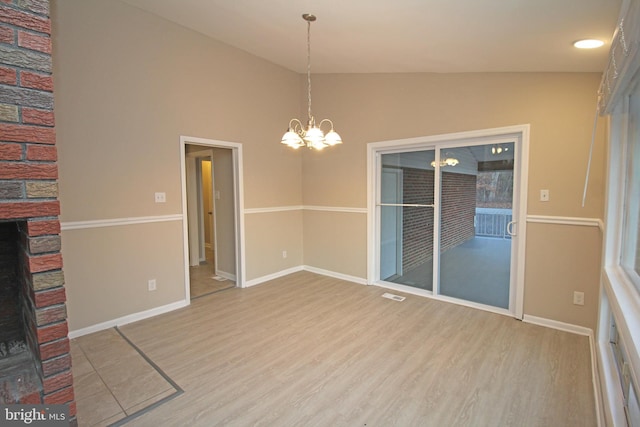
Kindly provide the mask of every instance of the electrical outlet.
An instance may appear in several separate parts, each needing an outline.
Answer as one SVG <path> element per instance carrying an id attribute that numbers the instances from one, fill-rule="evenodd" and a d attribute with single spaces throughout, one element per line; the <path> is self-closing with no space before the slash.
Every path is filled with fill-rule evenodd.
<path id="1" fill-rule="evenodd" d="M 282 252 L 282 256 L 283 258 L 287 258 L 287 251 L 285 250 L 283 251 Z"/>
<path id="2" fill-rule="evenodd" d="M 573 296 L 573 304 L 576 305 L 584 305 L 584 292 L 574 291 Z"/>
<path id="3" fill-rule="evenodd" d="M 549 190 L 547 189 L 541 189 L 540 192 L 540 201 L 544 202 L 548 202 L 550 198 Z"/>
<path id="4" fill-rule="evenodd" d="M 165 203 L 166 201 L 166 193 L 164 192 L 156 192 L 155 195 L 155 202 L 158 203 Z"/>
<path id="5" fill-rule="evenodd" d="M 156 289 L 156 279 L 152 279 L 148 280 L 148 291 L 155 291 Z"/>

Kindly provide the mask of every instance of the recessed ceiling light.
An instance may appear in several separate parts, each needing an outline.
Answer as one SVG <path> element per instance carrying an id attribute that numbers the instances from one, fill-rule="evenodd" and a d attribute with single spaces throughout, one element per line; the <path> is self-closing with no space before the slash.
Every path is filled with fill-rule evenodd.
<path id="1" fill-rule="evenodd" d="M 584 49 L 591 49 L 600 47 L 604 45 L 604 42 L 600 40 L 594 39 L 585 39 L 581 40 L 575 41 L 573 45 L 577 48 Z"/>

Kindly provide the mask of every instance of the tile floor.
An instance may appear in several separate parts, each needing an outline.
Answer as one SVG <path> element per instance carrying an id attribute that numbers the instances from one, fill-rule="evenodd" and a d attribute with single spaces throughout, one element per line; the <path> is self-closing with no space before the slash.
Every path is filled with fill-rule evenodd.
<path id="1" fill-rule="evenodd" d="M 71 343 L 71 353 L 73 362 L 74 388 L 77 405 L 77 418 L 80 426 L 107 426 L 124 421 L 126 418 L 180 392 L 169 382 L 125 339 L 114 328 L 103 331 L 73 339 Z M 200 266 L 190 267 L 191 299 L 196 298 L 236 286 L 234 281 L 216 279 L 212 253 L 207 252 L 207 261 Z"/>
<path id="2" fill-rule="evenodd" d="M 77 405 L 77 418 L 79 426 L 107 426 L 117 422 L 162 400 L 179 392 L 133 347 L 114 328 L 77 338 L 71 341 L 71 352 L 73 363 L 74 386 Z"/>

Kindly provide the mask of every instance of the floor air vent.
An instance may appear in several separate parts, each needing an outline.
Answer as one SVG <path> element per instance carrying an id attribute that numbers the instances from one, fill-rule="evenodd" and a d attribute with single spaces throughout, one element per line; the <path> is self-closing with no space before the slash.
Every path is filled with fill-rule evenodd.
<path id="1" fill-rule="evenodd" d="M 390 299 L 397 301 L 403 301 L 407 298 L 397 295 L 396 295 L 389 293 L 384 293 L 382 296 L 382 297 Z"/>

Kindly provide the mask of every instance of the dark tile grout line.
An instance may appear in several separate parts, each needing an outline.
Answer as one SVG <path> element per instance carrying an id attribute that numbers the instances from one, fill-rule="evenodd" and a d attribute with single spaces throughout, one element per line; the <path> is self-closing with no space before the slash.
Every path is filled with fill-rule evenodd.
<path id="1" fill-rule="evenodd" d="M 114 329 L 127 343 L 139 353 L 141 357 L 155 369 L 176 391 L 172 394 L 152 404 L 137 411 L 132 414 L 109 425 L 108 427 L 118 427 L 123 425 L 134 419 L 139 417 L 169 401 L 183 394 L 184 390 L 176 383 L 157 365 L 139 348 L 116 326 Z"/>
<path id="2" fill-rule="evenodd" d="M 109 393 L 113 398 L 116 403 L 120 408 L 122 413 L 126 414 L 126 410 L 122 406 L 117 398 L 113 393 L 110 387 L 108 387 L 105 381 L 100 374 L 97 368 L 93 364 L 91 360 L 90 360 L 79 341 L 77 344 L 84 356 L 87 361 L 91 366 L 93 370 Z M 90 397 L 92 396 L 87 396 Z"/>

